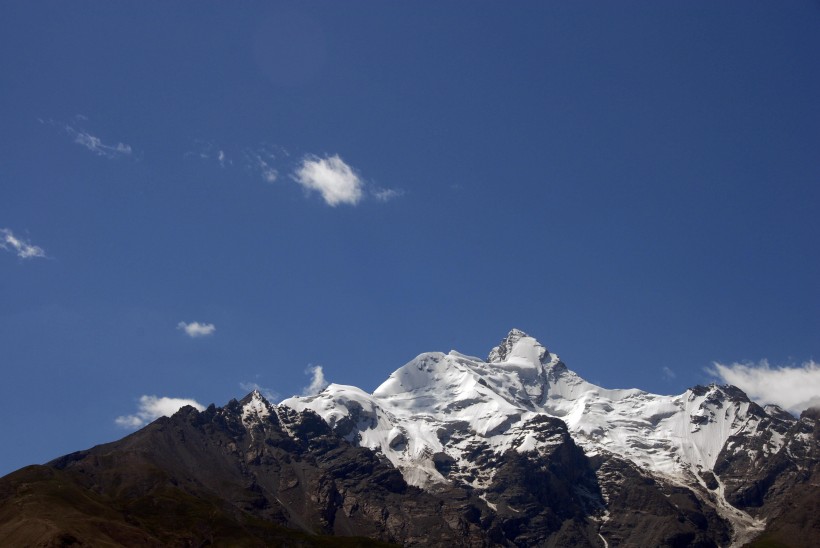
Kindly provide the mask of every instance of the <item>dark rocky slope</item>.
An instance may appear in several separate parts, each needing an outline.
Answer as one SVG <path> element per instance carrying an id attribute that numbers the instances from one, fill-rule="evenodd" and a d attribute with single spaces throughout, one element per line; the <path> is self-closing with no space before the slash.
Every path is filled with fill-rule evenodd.
<path id="1" fill-rule="evenodd" d="M 399 472 L 376 452 L 347 443 L 315 413 L 266 404 L 263 420 L 243 421 L 243 409 L 252 396 L 201 412 L 187 407 L 119 441 L 61 457 L 47 465 L 28 467 L 0 479 L 0 542 L 4 546 L 370 546 L 390 544 L 413 546 L 725 546 L 731 542 L 732 528 L 708 502 L 710 493 L 669 483 L 617 456 L 603 453 L 590 459 L 575 445 L 562 420 L 541 416 L 526 426 L 544 443 L 538 452 L 494 454 L 483 447 L 474 447 L 475 466 L 495 469 L 492 484 L 478 494 L 458 479 L 470 473 L 441 458 L 435 466 L 453 482 L 430 492 L 408 486 Z M 739 461 L 725 457 L 725 476 L 739 503 L 771 518 L 763 540 L 794 546 L 817 545 L 818 522 L 817 421 L 811 416 L 789 423 L 790 444 L 743 481 Z"/>

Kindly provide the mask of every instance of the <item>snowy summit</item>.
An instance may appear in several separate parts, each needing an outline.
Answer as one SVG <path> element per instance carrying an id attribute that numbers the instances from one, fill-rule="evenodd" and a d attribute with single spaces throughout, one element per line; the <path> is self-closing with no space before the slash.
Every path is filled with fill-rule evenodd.
<path id="1" fill-rule="evenodd" d="M 733 386 L 696 386 L 679 395 L 654 395 L 638 389 L 606 389 L 585 381 L 538 341 L 521 330 L 513 329 L 489 354 L 487 361 L 453 351 L 423 353 L 391 374 L 371 395 L 353 386 L 332 384 L 316 396 L 290 398 L 281 403 L 297 410 L 312 409 L 349 442 L 379 451 L 401 471 L 408 483 L 429 489 L 457 478 L 477 489 L 485 488 L 493 479 L 494 468 L 476 469 L 475 460 L 476 450 L 498 455 L 512 449 L 520 453 L 544 451 L 551 442 L 540 438 L 527 426 L 541 415 L 563 420 L 574 440 L 590 458 L 602 452 L 619 456 L 670 481 L 706 488 L 721 451 L 731 455 L 733 436 L 763 436 L 762 455 L 772 455 L 782 449 L 785 432 L 794 419 L 784 413 L 770 413 L 748 399 L 744 393 Z M 733 521 L 753 521 L 728 508 Z M 730 508 L 723 502 L 722 487 L 716 493 L 720 506 Z"/>
<path id="2" fill-rule="evenodd" d="M 736 388 L 715 386 L 696 387 L 676 396 L 653 395 L 638 389 L 606 389 L 583 380 L 536 339 L 515 328 L 489 354 L 487 361 L 453 351 L 424 353 L 397 370 L 371 394 L 351 386 L 332 384 L 316 396 L 290 398 L 281 403 L 298 410 L 311 409 L 323 417 L 332 427 L 345 423 L 349 440 L 381 452 L 403 472 L 409 483 L 421 486 L 446 480 L 435 468 L 432 456 L 442 452 L 461 462 L 464 443 L 454 444 L 449 440 L 455 432 L 468 432 L 500 453 L 510 448 L 520 451 L 538 450 L 528 438 L 518 436 L 518 428 L 539 414 L 563 419 L 578 444 L 590 455 L 602 450 L 618 454 L 654 471 L 675 476 L 686 476 L 697 470 L 711 470 L 728 437 L 743 430 L 753 432 L 760 421 L 760 409 Z M 777 441 L 769 446 L 771 453 L 780 449 Z M 748 413 L 753 405 L 759 413 Z"/>

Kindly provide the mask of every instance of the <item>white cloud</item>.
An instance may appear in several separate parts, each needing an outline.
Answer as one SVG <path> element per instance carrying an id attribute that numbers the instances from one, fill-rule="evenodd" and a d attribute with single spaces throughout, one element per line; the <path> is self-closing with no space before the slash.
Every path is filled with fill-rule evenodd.
<path id="1" fill-rule="evenodd" d="M 318 191 L 327 204 L 334 207 L 340 204 L 356 205 L 362 198 L 364 184 L 356 172 L 337 155 L 321 158 L 307 155 L 302 161 L 301 165 L 291 177 L 308 190 Z"/>
<path id="2" fill-rule="evenodd" d="M 196 322 L 187 323 L 182 321 L 177 324 L 177 329 L 183 330 L 189 337 L 193 338 L 209 336 L 215 332 L 216 328 L 214 324 L 208 324 Z"/>
<path id="3" fill-rule="evenodd" d="M 380 189 L 382 188 L 373 190 L 373 196 L 379 201 L 386 202 L 404 195 L 404 191 L 396 189 Z"/>
<path id="4" fill-rule="evenodd" d="M 46 257 L 45 251 L 39 247 L 16 237 L 9 228 L 0 229 L 0 249 L 8 250 L 16 253 L 18 257 L 23 259 L 42 258 Z"/>
<path id="5" fill-rule="evenodd" d="M 278 171 L 275 169 L 268 166 L 265 162 L 261 162 L 260 169 L 263 178 L 266 182 L 271 183 L 275 182 L 278 177 Z"/>
<path id="6" fill-rule="evenodd" d="M 255 390 L 260 392 L 270 403 L 274 403 L 278 402 L 280 398 L 279 394 L 272 390 L 268 388 L 262 386 L 257 383 L 253 382 L 240 382 L 239 385 L 242 390 L 249 393 Z"/>
<path id="7" fill-rule="evenodd" d="M 330 384 L 326 380 L 324 375 L 322 365 L 317 365 L 315 366 L 309 366 L 304 373 L 312 376 L 310 384 L 303 389 L 303 395 L 308 396 L 317 394 Z"/>
<path id="8" fill-rule="evenodd" d="M 182 398 L 173 398 L 144 395 L 139 398 L 137 413 L 130 415 L 120 416 L 115 419 L 115 424 L 121 427 L 131 429 L 139 428 L 153 421 L 162 416 L 170 416 L 184 406 L 189 405 L 200 411 L 204 410 L 205 406 L 192 399 Z"/>
<path id="9" fill-rule="evenodd" d="M 204 161 L 208 161 L 215 160 L 219 165 L 223 169 L 227 167 L 233 166 L 233 160 L 225 148 L 218 146 L 215 142 L 203 140 L 195 140 L 194 142 L 196 149 L 184 153 L 184 157 L 196 157 Z"/>
<path id="10" fill-rule="evenodd" d="M 676 373 L 670 368 L 666 366 L 665 365 L 662 369 L 663 375 L 667 380 L 671 380 L 676 378 Z"/>
<path id="11" fill-rule="evenodd" d="M 109 158 L 116 158 L 122 156 L 129 156 L 133 152 L 131 146 L 120 142 L 112 145 L 103 143 L 101 139 L 83 130 L 79 130 L 69 125 L 65 125 L 65 129 L 68 134 L 73 137 L 74 142 L 86 148 L 97 155 Z"/>
<path id="12" fill-rule="evenodd" d="M 736 363 L 728 365 L 715 363 L 709 373 L 719 378 L 724 382 L 739 387 L 753 399 L 763 404 L 774 403 L 795 414 L 810 407 L 820 406 L 820 364 L 813 361 L 804 362 L 801 366 L 772 367 L 764 360 L 756 364 Z"/>
<path id="13" fill-rule="evenodd" d="M 254 149 L 244 149 L 246 169 L 257 172 L 267 183 L 274 183 L 278 178 L 279 174 L 273 163 L 277 161 L 279 155 L 283 155 L 287 156 L 287 151 L 276 145 L 263 144 Z"/>

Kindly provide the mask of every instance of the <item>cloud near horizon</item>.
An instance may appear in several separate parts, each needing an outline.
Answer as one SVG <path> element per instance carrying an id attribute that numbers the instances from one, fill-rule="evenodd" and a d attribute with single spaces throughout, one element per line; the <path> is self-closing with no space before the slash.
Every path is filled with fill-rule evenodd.
<path id="1" fill-rule="evenodd" d="M 314 366 L 310 366 L 305 370 L 305 374 L 311 375 L 311 383 L 303 389 L 303 395 L 306 396 L 316 395 L 329 385 L 324 375 L 322 365 L 316 365 Z"/>
<path id="2" fill-rule="evenodd" d="M 215 332 L 216 328 L 214 324 L 196 322 L 187 323 L 182 321 L 177 324 L 177 329 L 182 330 L 190 337 L 194 338 L 210 336 Z"/>
<path id="3" fill-rule="evenodd" d="M 357 205 L 363 197 L 364 183 L 354 169 L 343 161 L 339 155 L 328 156 L 323 159 L 309 154 L 303 159 L 301 165 L 294 171 L 292 178 L 307 190 L 319 192 L 327 205 L 334 207 L 341 204 Z"/>
<path id="4" fill-rule="evenodd" d="M 14 252 L 18 257 L 23 259 L 42 258 L 46 257 L 45 251 L 40 247 L 20 239 L 14 235 L 10 228 L 4 228 L 0 230 L 0 249 L 8 250 Z"/>
<path id="5" fill-rule="evenodd" d="M 739 387 L 752 399 L 762 404 L 775 404 L 797 415 L 807 408 L 820 406 L 820 364 L 811 360 L 799 366 L 788 366 L 772 367 L 765 359 L 757 363 L 735 363 L 726 365 L 715 362 L 707 371 L 724 382 Z"/>
<path id="6" fill-rule="evenodd" d="M 123 428 L 132 429 L 139 428 L 153 421 L 162 416 L 171 416 L 181 408 L 188 405 L 192 406 L 202 412 L 206 407 L 193 399 L 182 398 L 159 397 L 151 395 L 144 395 L 139 398 L 137 413 L 130 415 L 120 416 L 115 419 L 115 424 Z"/>

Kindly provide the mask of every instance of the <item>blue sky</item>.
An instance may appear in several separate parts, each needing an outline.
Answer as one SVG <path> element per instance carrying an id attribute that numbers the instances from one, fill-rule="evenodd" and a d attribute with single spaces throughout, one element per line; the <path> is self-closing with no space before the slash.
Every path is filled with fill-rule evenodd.
<path id="1" fill-rule="evenodd" d="M 660 393 L 679 393 L 694 384 L 729 378 L 772 399 L 791 390 L 782 373 L 811 395 L 820 394 L 816 360 L 820 352 L 820 6 L 815 2 L 757 2 L 412 3 L 362 2 L 241 3 L 4 2 L 0 10 L 0 386 L 1 473 L 120 437 L 180 398 L 221 405 L 256 384 L 282 397 L 301 393 L 321 371 L 326 380 L 371 389 L 419 352 L 451 349 L 483 357 L 514 326 L 536 337 L 583 377 L 607 387 L 637 387 Z"/>

